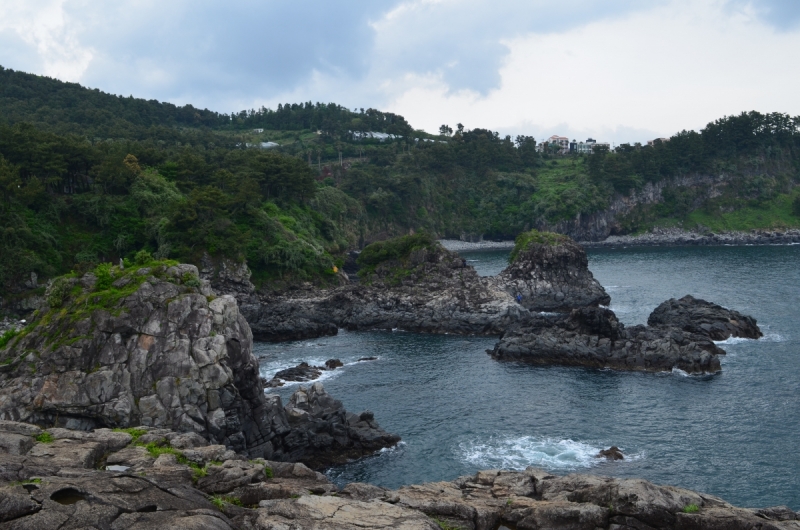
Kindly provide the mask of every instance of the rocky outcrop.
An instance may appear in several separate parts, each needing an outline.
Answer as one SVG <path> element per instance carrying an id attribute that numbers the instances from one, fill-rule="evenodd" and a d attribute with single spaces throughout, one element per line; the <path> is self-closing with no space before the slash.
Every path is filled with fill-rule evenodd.
<path id="1" fill-rule="evenodd" d="M 28 422 L 44 426 L 80 429 L 144 426 L 194 433 L 213 444 L 221 444 L 240 453 L 280 460 L 296 456 L 311 459 L 314 449 L 301 447 L 309 438 L 307 425 L 301 424 L 294 428 L 286 411 L 278 396 L 266 397 L 252 350 L 252 334 L 232 295 L 216 297 L 192 265 L 154 264 L 124 271 L 115 267 L 104 271 L 103 279 L 92 274 L 56 280 L 47 295 L 51 307 L 0 351 L 0 419 Z M 327 456 L 314 462 L 334 459 L 337 451 L 361 455 L 371 446 L 363 442 L 363 426 L 352 425 L 340 404 L 328 396 L 320 384 L 313 392 L 317 400 L 314 447 Z M 373 425 L 375 438 L 394 444 L 397 440 Z M 328 431 L 330 439 L 321 436 Z"/>
<path id="2" fill-rule="evenodd" d="M 492 284 L 513 296 L 519 296 L 519 304 L 531 311 L 567 311 L 577 308 L 610 304 L 610 297 L 588 269 L 588 259 L 584 250 L 569 238 L 552 234 L 529 234 L 520 235 L 521 240 L 513 252 L 513 262 L 496 277 L 489 280 Z"/>
<path id="3" fill-rule="evenodd" d="M 609 303 L 610 298 L 589 271 L 586 253 L 568 238 L 552 235 L 557 238 L 553 244 L 530 244 L 521 249 L 513 263 L 496 278 L 483 278 L 458 255 L 445 249 L 437 242 L 415 249 L 401 259 L 388 259 L 362 273 L 361 282 L 332 289 L 320 290 L 308 285 L 280 293 L 239 296 L 240 305 L 257 339 L 273 341 L 294 340 L 335 334 L 340 327 L 352 330 L 393 329 L 431 333 L 498 335 L 529 318 L 531 311 L 568 311 L 575 308 Z"/>
<path id="4" fill-rule="evenodd" d="M 667 328 L 677 328 L 690 333 L 704 335 L 715 341 L 725 340 L 731 337 L 738 337 L 756 339 L 764 336 L 754 318 L 709 302 L 687 295 L 680 299 L 670 299 L 659 305 L 651 314 L 648 319 L 648 326 Z"/>
<path id="5" fill-rule="evenodd" d="M 486 470 L 448 482 L 427 483 L 391 490 L 367 484 L 352 483 L 340 490 L 323 475 L 301 464 L 247 458 L 219 445 L 209 445 L 201 438 L 153 427 L 116 433 L 103 428 L 89 433 L 52 428 L 47 435 L 34 426 L 12 422 L 0 422 L 0 441 L 25 437 L 24 450 L 18 454 L 8 453 L 0 443 L 0 529 L 96 528 L 129 529 L 137 528 L 286 529 L 425 529 L 454 528 L 489 530 L 503 527 L 524 530 L 559 528 L 595 530 L 724 528 L 734 530 L 784 530 L 800 528 L 800 515 L 784 506 L 753 510 L 738 508 L 716 497 L 670 486 L 661 486 L 639 479 L 619 479 L 586 475 L 556 476 L 536 467 L 520 471 Z"/>
<path id="6" fill-rule="evenodd" d="M 438 244 L 413 252 L 405 263 L 391 262 L 379 267 L 359 283 L 321 291 L 310 286 L 280 293 L 262 294 L 256 302 L 252 297 L 242 304 L 257 339 L 275 341 L 317 337 L 336 333 L 339 327 L 354 330 L 383 329 L 401 329 L 420 332 L 464 334 L 499 334 L 512 324 L 527 318 L 528 311 L 517 303 L 511 295 L 482 278 L 456 254 L 446 250 Z"/>
<path id="7" fill-rule="evenodd" d="M 526 324 L 507 332 L 489 353 L 497 360 L 513 360 L 542 365 L 557 365 L 653 372 L 668 371 L 676 368 L 691 374 L 700 373 L 714 373 L 720 370 L 719 355 L 726 353 L 704 335 L 690 333 L 677 328 L 634 326 L 626 329 L 611 310 L 591 307 L 573 310 L 568 316 L 542 317 L 532 319 Z"/>
<path id="8" fill-rule="evenodd" d="M 754 229 L 748 232 L 734 231 L 715 233 L 709 230 L 688 230 L 672 227 L 665 228 L 655 227 L 648 232 L 635 235 L 613 235 L 601 240 L 581 240 L 580 244 L 586 247 L 662 246 L 708 246 L 731 245 L 784 245 L 800 243 L 800 229 Z"/>

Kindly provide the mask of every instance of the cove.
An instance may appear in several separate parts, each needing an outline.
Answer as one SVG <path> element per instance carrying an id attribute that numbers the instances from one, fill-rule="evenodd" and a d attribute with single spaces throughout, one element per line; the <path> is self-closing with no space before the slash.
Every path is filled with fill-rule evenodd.
<path id="1" fill-rule="evenodd" d="M 430 335 L 401 332 L 341 332 L 336 337 L 276 344 L 256 343 L 263 377 L 302 361 L 318 365 L 331 358 L 340 358 L 346 366 L 324 375 L 323 385 L 350 410 L 372 409 L 384 429 L 398 434 L 405 440 L 399 447 L 361 461 L 331 469 L 328 476 L 340 483 L 362 481 L 390 487 L 452 478 L 484 468 L 523 468 L 530 464 L 560 473 L 580 471 L 623 477 L 638 477 L 707 492 L 743 506 L 785 505 L 800 509 L 800 456 L 797 451 L 800 386 L 796 375 L 800 366 L 800 348 L 795 327 L 800 318 L 800 270 L 797 266 L 800 247 L 713 247 L 609 249 L 589 250 L 589 268 L 612 297 L 611 307 L 626 325 L 643 324 L 654 307 L 667 298 L 692 294 L 756 317 L 766 336 L 758 341 L 732 339 L 724 343 L 723 372 L 717 376 L 687 377 L 677 373 L 643 374 L 494 362 L 484 351 L 495 345 L 495 338 Z M 481 274 L 495 274 L 505 266 L 506 252 L 461 253 Z M 612 463 L 593 458 L 597 450 L 612 445 L 622 448 L 627 460 Z M 298 385 L 272 390 L 286 398 Z M 359 358 L 377 356 L 377 361 L 356 362 Z"/>

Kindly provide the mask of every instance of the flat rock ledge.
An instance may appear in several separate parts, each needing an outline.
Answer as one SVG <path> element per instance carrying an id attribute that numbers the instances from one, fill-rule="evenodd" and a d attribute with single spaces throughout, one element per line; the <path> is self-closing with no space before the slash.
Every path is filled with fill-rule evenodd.
<path id="1" fill-rule="evenodd" d="M 679 300 L 671 299 L 658 306 L 650 315 L 647 326 L 638 325 L 626 328 L 611 310 L 599 307 L 588 307 L 574 310 L 568 315 L 535 316 L 524 324 L 507 332 L 489 353 L 495 359 L 520 361 L 540 365 L 557 365 L 637 371 L 661 372 L 678 369 L 690 374 L 711 374 L 721 371 L 720 356 L 726 352 L 714 343 L 731 337 L 758 338 L 763 335 L 754 318 L 687 295 Z"/>
<path id="2" fill-rule="evenodd" d="M 46 530 L 59 528 L 138 529 L 356 530 L 385 528 L 432 530 L 451 528 L 493 530 L 503 527 L 521 530 L 558 529 L 590 530 L 707 529 L 777 530 L 800 529 L 800 515 L 784 506 L 761 509 L 740 509 L 714 496 L 637 479 L 618 479 L 587 475 L 557 476 L 533 467 L 522 471 L 486 470 L 448 482 L 427 483 L 391 490 L 363 483 L 352 483 L 340 489 L 323 475 L 301 464 L 248 458 L 220 445 L 210 445 L 198 435 L 151 428 L 116 431 L 101 428 L 88 432 L 57 428 L 44 431 L 30 424 L 0 421 L 0 529 Z"/>

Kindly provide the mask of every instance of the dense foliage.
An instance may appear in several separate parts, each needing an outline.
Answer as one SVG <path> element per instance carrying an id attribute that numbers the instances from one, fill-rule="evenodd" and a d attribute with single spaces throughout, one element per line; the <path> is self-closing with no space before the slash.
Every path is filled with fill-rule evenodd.
<path id="1" fill-rule="evenodd" d="M 550 232 L 542 232 L 535 230 L 531 230 L 520 234 L 515 238 L 515 244 L 509 256 L 509 263 L 514 263 L 521 252 L 523 252 L 533 245 L 538 245 L 553 246 L 569 240 L 566 236 Z"/>
<path id="2" fill-rule="evenodd" d="M 257 283 L 306 279 L 325 282 L 346 250 L 413 230 L 441 236 L 480 235 L 507 239 L 534 228 L 543 228 L 606 208 L 615 195 L 633 192 L 648 184 L 683 177 L 688 183 L 663 189 L 664 202 L 637 208 L 622 220 L 623 230 L 636 231 L 658 224 L 701 225 L 715 230 L 800 225 L 800 198 L 796 187 L 800 165 L 800 118 L 753 112 L 719 119 L 698 132 L 684 131 L 652 146 L 622 145 L 612 152 L 602 149 L 587 157 L 540 154 L 532 137 L 502 137 L 490 130 L 442 127 L 438 136 L 416 131 L 400 116 L 371 109 L 350 110 L 335 104 L 305 103 L 228 114 L 118 96 L 0 67 L 0 283 L 3 289 L 35 272 L 45 277 L 133 257 L 143 250 L 155 257 L 198 262 L 203 254 L 248 261 Z M 728 185 L 711 188 L 691 185 L 689 176 L 723 174 Z M 355 133 L 381 132 L 395 135 L 384 141 Z M 266 140 L 281 143 L 273 150 L 251 148 Z"/>

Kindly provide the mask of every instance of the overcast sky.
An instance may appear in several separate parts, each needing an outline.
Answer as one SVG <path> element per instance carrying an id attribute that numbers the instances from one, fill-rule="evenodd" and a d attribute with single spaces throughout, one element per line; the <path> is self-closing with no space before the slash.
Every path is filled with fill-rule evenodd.
<path id="1" fill-rule="evenodd" d="M 747 110 L 800 113 L 800 0 L 437 0 L 291 1 L 117 0 L 110 2 L 83 0 L 3 0 L 0 4 L 0 66 L 77 82 L 112 93 L 191 104 L 223 112 L 302 101 L 336 102 L 351 108 L 371 107 L 403 114 L 414 126 L 434 133 L 442 123 L 489 128 L 505 134 L 527 134 L 540 139 L 553 133 L 581 139 L 589 136 L 617 143 L 642 141 L 688 129 L 699 129 L 715 118 Z"/>

